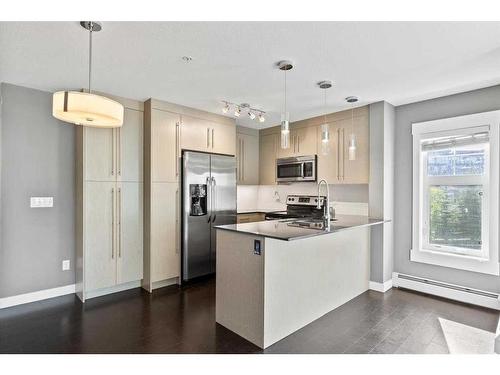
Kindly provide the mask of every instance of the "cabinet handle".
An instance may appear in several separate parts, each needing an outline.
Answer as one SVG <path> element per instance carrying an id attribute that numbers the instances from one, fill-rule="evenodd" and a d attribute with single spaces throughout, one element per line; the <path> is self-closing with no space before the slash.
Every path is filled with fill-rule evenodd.
<path id="1" fill-rule="evenodd" d="M 342 180 L 344 180 L 345 175 L 345 130 L 346 129 L 342 128 L 342 165 Z"/>
<path id="2" fill-rule="evenodd" d="M 214 130 L 212 127 L 212 150 L 214 147 Z"/>
<path id="3" fill-rule="evenodd" d="M 299 135 L 296 136 L 297 144 L 297 152 L 300 153 L 300 140 Z"/>
<path id="4" fill-rule="evenodd" d="M 113 187 L 111 193 L 112 197 L 112 249 L 111 256 L 112 254 L 112 259 L 114 259 L 114 255 L 115 237 L 115 204 L 114 189 Z"/>
<path id="5" fill-rule="evenodd" d="M 340 180 L 340 129 L 337 129 L 337 180 Z"/>
<path id="6" fill-rule="evenodd" d="M 176 213 L 175 211 L 176 219 L 176 223 L 175 230 L 176 236 L 175 251 L 177 255 L 179 252 L 179 189 L 176 189 Z"/>
<path id="7" fill-rule="evenodd" d="M 118 206 L 119 214 L 117 215 L 118 225 L 118 235 L 117 239 L 118 245 L 118 257 L 121 258 L 121 230 L 122 210 L 122 205 L 121 192 L 121 188 L 118 188 L 118 197 L 117 195 L 118 202 Z"/>
<path id="8" fill-rule="evenodd" d="M 245 148 L 244 139 L 242 139 L 242 158 L 241 173 L 242 175 L 241 180 L 244 181 L 245 179 L 245 169 L 244 171 L 245 165 Z"/>
<path id="9" fill-rule="evenodd" d="M 179 126 L 180 126 L 179 122 L 176 122 L 176 141 L 175 148 L 176 146 L 175 155 L 175 164 L 176 176 L 180 175 L 179 174 L 179 142 Z"/>
<path id="10" fill-rule="evenodd" d="M 210 130 L 211 129 L 207 128 L 207 148 L 211 147 L 210 146 L 210 139 L 209 141 L 210 134 Z"/>
<path id="11" fill-rule="evenodd" d="M 118 130 L 117 128 L 118 151 L 117 161 L 118 167 L 118 175 L 121 176 L 121 153 L 122 149 L 121 144 L 121 128 L 119 128 Z"/>
<path id="12" fill-rule="evenodd" d="M 111 150 L 111 159 L 112 163 L 111 168 L 111 175 L 114 176 L 114 172 L 115 152 L 114 147 L 115 149 L 115 130 L 113 129 L 111 129 L 112 133 L 111 144 L 112 145 Z"/>

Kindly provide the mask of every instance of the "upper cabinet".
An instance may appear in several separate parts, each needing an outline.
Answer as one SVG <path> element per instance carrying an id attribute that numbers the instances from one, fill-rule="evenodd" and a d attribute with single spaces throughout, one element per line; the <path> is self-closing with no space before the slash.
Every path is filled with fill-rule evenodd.
<path id="1" fill-rule="evenodd" d="M 174 113 L 153 108 L 150 108 L 150 114 L 151 118 L 150 123 L 154 125 L 148 127 L 151 136 L 149 140 L 150 144 L 151 182 L 177 182 L 180 170 L 179 160 L 180 154 L 180 128 L 181 118 L 179 114 Z"/>
<path id="2" fill-rule="evenodd" d="M 235 147 L 236 127 L 233 123 L 219 122 L 212 120 L 202 119 L 188 115 L 182 115 L 181 132 L 181 145 L 182 149 L 232 155 L 236 153 Z"/>
<path id="3" fill-rule="evenodd" d="M 366 106 L 354 109 L 353 118 L 350 110 L 328 114 L 326 120 L 329 125 L 329 151 L 325 156 L 322 152 L 321 127 L 325 120 L 325 116 L 320 116 L 296 122 L 290 124 L 290 146 L 286 149 L 281 148 L 281 138 L 279 126 L 266 129 L 260 131 L 260 184 L 267 185 L 276 183 L 276 159 L 289 157 L 313 155 L 317 155 L 318 161 L 317 168 L 318 180 L 323 179 L 327 180 L 329 184 L 369 184 L 369 108 Z M 349 141 L 351 133 L 354 133 L 356 141 L 356 155 L 355 160 L 349 160 Z"/>
<path id="4" fill-rule="evenodd" d="M 124 122 L 121 128 L 108 129 L 87 127 L 83 128 L 84 134 L 85 180 L 90 181 L 122 181 L 141 182 L 143 179 L 143 150 L 142 146 L 143 128 L 143 112 L 135 109 L 125 108 L 124 113 Z"/>
<path id="5" fill-rule="evenodd" d="M 259 134 L 257 130 L 248 128 L 238 127 L 236 137 L 237 144 L 236 145 L 237 173 L 237 185 L 259 185 Z"/>
<path id="6" fill-rule="evenodd" d="M 298 156 L 314 155 L 317 154 L 317 140 L 316 138 L 317 128 L 318 127 L 314 126 L 307 127 L 294 129 L 290 131 L 290 144 L 289 148 L 285 149 L 279 147 L 278 152 L 278 157 L 282 158 Z"/>
<path id="7" fill-rule="evenodd" d="M 318 131 L 318 179 L 325 179 L 332 184 L 365 184 L 369 183 L 369 124 L 368 111 L 363 111 L 364 107 L 359 109 L 352 121 L 350 117 L 330 122 L 329 133 L 330 133 L 329 150 L 328 155 L 323 155 L 321 151 L 321 131 Z M 356 152 L 354 160 L 349 160 L 349 142 L 352 132 L 355 136 L 356 144 Z"/>
<path id="8" fill-rule="evenodd" d="M 260 134 L 260 140 L 259 151 L 260 159 L 259 157 L 260 166 L 259 170 L 260 178 L 260 185 L 272 185 L 276 184 L 276 159 L 278 154 L 279 142 L 280 141 L 279 134 L 272 133 L 270 134 Z"/>

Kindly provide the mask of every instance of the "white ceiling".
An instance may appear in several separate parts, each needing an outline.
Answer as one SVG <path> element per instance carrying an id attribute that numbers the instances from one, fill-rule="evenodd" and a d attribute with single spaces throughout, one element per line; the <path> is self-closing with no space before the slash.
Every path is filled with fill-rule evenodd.
<path id="1" fill-rule="evenodd" d="M 281 59 L 291 59 L 296 66 L 288 74 L 288 105 L 292 122 L 324 113 L 322 91 L 315 86 L 318 81 L 330 78 L 335 84 L 328 92 L 328 113 L 347 108 L 344 98 L 350 95 L 360 96 L 360 105 L 381 100 L 397 105 L 500 83 L 500 23 L 462 22 L 457 23 L 433 22 L 410 23 L 312 22 L 103 22 L 103 30 L 94 36 L 93 86 L 96 90 L 141 100 L 151 97 L 213 112 L 220 113 L 222 99 L 239 103 L 246 102 L 269 113 L 264 125 L 245 117 L 237 120 L 241 125 L 258 127 L 271 126 L 279 123 L 283 102 L 283 73 L 274 66 Z M 51 91 L 85 87 L 87 82 L 88 34 L 76 22 L 1 22 L 0 27 L 0 81 Z M 181 58 L 186 55 L 194 59 L 186 64 Z"/>

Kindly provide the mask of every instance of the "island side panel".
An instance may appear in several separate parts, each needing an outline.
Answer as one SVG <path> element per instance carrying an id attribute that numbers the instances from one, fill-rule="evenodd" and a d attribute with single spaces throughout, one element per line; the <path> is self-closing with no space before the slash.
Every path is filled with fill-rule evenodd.
<path id="1" fill-rule="evenodd" d="M 264 238 L 258 236 L 222 230 L 217 230 L 216 287 L 216 321 L 220 324 L 241 336 L 259 347 L 263 348 L 264 326 Z M 261 241 L 261 255 L 254 254 L 254 240 Z"/>
<path id="2" fill-rule="evenodd" d="M 264 331 L 264 348 L 269 346 L 345 303 L 368 289 L 370 260 L 370 235 L 369 228 L 363 227 L 295 241 L 282 241 L 266 238 L 265 268 L 264 275 L 265 284 Z"/>

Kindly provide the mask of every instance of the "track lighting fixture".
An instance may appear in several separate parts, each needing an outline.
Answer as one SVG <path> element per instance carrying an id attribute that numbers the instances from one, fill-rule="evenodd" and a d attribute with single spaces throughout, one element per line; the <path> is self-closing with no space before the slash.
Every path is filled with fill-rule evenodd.
<path id="1" fill-rule="evenodd" d="M 259 109 L 251 107 L 250 104 L 246 103 L 236 104 L 225 100 L 221 102 L 224 104 L 221 110 L 224 114 L 230 113 L 231 107 L 234 107 L 234 111 L 233 113 L 235 117 L 240 117 L 242 112 L 246 112 L 251 120 L 257 119 L 261 123 L 265 122 L 265 112 Z"/>

